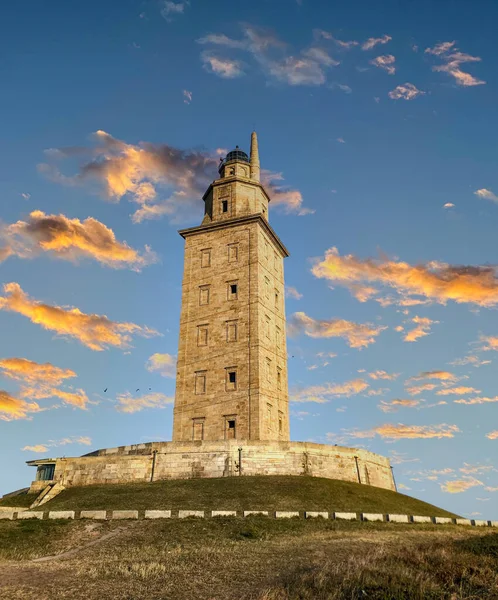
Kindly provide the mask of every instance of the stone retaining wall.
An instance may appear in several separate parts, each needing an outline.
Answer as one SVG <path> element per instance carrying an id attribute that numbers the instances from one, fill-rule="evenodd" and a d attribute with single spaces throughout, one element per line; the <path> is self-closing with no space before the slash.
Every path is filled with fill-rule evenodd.
<path id="1" fill-rule="evenodd" d="M 195 518 L 242 517 L 296 518 L 300 519 L 319 518 L 336 520 L 365 521 L 413 524 L 421 523 L 457 525 L 498 528 L 498 521 L 477 520 L 441 517 L 432 517 L 394 514 L 343 512 L 315 511 L 275 511 L 253 510 L 238 511 L 216 510 L 183 510 L 107 510 L 85 511 L 4 511 L 0 512 L 0 520 L 33 519 L 43 520 L 72 519 L 117 520 L 128 520 L 186 518 Z"/>
<path id="2" fill-rule="evenodd" d="M 41 483 L 59 482 L 66 487 L 116 483 L 145 482 L 170 479 L 209 478 L 241 475 L 306 475 L 361 483 L 391 490 L 395 489 L 390 463 L 388 458 L 360 449 L 303 442 L 274 442 L 238 440 L 225 440 L 217 442 L 163 442 L 100 450 L 83 457 L 54 459 L 55 466 L 54 479 L 50 482 L 33 481 L 31 492 L 39 491 Z M 30 461 L 35 467 L 38 461 Z"/>

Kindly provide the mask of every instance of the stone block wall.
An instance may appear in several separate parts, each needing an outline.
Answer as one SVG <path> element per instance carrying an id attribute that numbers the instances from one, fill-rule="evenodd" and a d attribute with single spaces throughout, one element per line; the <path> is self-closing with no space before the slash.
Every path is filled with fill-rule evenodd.
<path id="1" fill-rule="evenodd" d="M 56 459 L 54 480 L 67 487 L 100 484 L 143 482 L 171 479 L 208 478 L 244 475 L 304 475 L 357 482 L 391 490 L 395 489 L 389 459 L 364 450 L 302 442 L 273 442 L 238 440 L 226 440 L 217 442 L 164 442 L 101 450 L 82 457 Z M 41 482 L 35 481 L 30 491 L 37 491 Z M 239 466 L 239 448 L 241 448 L 241 463 Z"/>

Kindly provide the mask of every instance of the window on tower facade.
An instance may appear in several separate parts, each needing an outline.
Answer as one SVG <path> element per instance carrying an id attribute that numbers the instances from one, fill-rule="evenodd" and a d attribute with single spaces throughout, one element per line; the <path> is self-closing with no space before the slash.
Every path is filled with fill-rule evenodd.
<path id="1" fill-rule="evenodd" d="M 265 276 L 264 281 L 265 279 L 265 295 L 268 300 L 270 297 L 270 282 L 269 278 Z"/>
<path id="2" fill-rule="evenodd" d="M 199 305 L 208 305 L 210 300 L 210 286 L 208 285 L 201 285 L 203 286 L 199 286 Z"/>
<path id="3" fill-rule="evenodd" d="M 278 273 L 278 256 L 276 252 L 274 254 L 274 268 Z"/>
<path id="4" fill-rule="evenodd" d="M 230 415 L 225 417 L 225 439 L 235 439 L 236 437 L 236 416 L 234 415 Z"/>
<path id="5" fill-rule="evenodd" d="M 280 390 L 281 390 L 282 375 L 282 371 L 280 367 L 277 367 L 277 389 Z"/>
<path id="6" fill-rule="evenodd" d="M 267 404 L 267 427 L 268 433 L 270 433 L 272 429 L 272 406 L 271 404 Z"/>
<path id="7" fill-rule="evenodd" d="M 197 345 L 200 346 L 207 346 L 208 344 L 208 327 L 207 323 L 202 325 L 197 326 Z"/>
<path id="8" fill-rule="evenodd" d="M 280 306 L 280 295 L 278 290 L 276 288 L 274 292 L 275 304 L 275 308 L 278 310 Z"/>
<path id="9" fill-rule="evenodd" d="M 227 213 L 228 211 L 228 200 L 221 200 L 221 212 L 223 213 Z"/>
<path id="10" fill-rule="evenodd" d="M 206 393 L 206 384 L 207 372 L 205 371 L 199 371 L 195 372 L 195 394 L 197 395 Z"/>
<path id="11" fill-rule="evenodd" d="M 228 300 L 236 300 L 238 296 L 238 282 L 236 281 L 230 281 L 232 282 L 228 282 L 227 297 Z"/>
<path id="12" fill-rule="evenodd" d="M 265 364 L 266 370 L 266 378 L 267 382 L 271 382 L 271 360 L 270 358 L 266 358 L 266 366 Z"/>
<path id="13" fill-rule="evenodd" d="M 204 249 L 202 250 L 201 251 L 201 267 L 203 268 L 212 266 L 211 265 L 211 249 Z"/>
<path id="14" fill-rule="evenodd" d="M 283 414 L 280 410 L 278 413 L 278 420 L 279 434 L 282 435 L 283 433 Z"/>
<path id="15" fill-rule="evenodd" d="M 235 367 L 229 367 L 227 368 L 226 369 L 226 391 L 235 391 L 237 388 L 237 368 Z"/>
<path id="16" fill-rule="evenodd" d="M 276 334 L 276 347 L 279 349 L 281 345 L 281 329 L 278 327 L 277 326 L 275 330 Z"/>
<path id="17" fill-rule="evenodd" d="M 195 441 L 202 441 L 204 438 L 204 418 L 194 418 L 193 421 L 193 428 L 192 439 Z"/>
<path id="18" fill-rule="evenodd" d="M 238 260 L 238 249 L 239 245 L 238 243 L 228 244 L 228 262 L 230 263 L 237 262 Z"/>
<path id="19" fill-rule="evenodd" d="M 227 342 L 236 342 L 238 338 L 238 324 L 236 320 L 231 320 L 233 321 L 227 321 L 226 324 L 226 338 Z"/>
<path id="20" fill-rule="evenodd" d="M 267 315 L 265 315 L 265 335 L 267 339 L 271 339 L 270 338 L 271 320 L 269 316 Z"/>
<path id="21" fill-rule="evenodd" d="M 268 261 L 269 257 L 269 245 L 268 241 L 265 240 L 265 257 Z"/>

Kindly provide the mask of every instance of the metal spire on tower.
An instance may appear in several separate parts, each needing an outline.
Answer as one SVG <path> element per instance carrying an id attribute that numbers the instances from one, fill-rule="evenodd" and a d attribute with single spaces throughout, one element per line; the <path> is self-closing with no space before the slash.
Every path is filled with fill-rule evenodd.
<path id="1" fill-rule="evenodd" d="M 259 156 L 257 135 L 254 130 L 251 135 L 250 159 L 251 171 L 251 178 L 256 181 L 260 182 L 260 165 Z"/>

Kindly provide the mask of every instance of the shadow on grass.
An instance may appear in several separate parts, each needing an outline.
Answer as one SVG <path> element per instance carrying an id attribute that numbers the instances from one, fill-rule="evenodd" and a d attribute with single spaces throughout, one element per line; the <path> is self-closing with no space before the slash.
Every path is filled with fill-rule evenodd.
<path id="1" fill-rule="evenodd" d="M 480 537 L 466 539 L 455 542 L 454 545 L 457 550 L 481 556 L 487 556 L 498 559 L 498 533 L 494 533 Z M 497 592 L 497 598 L 498 596 L 498 590 Z"/>

